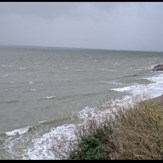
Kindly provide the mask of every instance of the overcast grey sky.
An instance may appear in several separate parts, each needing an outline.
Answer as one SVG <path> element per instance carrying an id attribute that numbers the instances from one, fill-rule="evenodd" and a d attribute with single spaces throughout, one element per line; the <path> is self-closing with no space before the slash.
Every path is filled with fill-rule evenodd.
<path id="1" fill-rule="evenodd" d="M 0 2 L 0 45 L 22 45 L 43 46 L 66 47 L 92 48 L 107 49 L 130 50 L 160 51 L 163 51 L 163 2 Z"/>

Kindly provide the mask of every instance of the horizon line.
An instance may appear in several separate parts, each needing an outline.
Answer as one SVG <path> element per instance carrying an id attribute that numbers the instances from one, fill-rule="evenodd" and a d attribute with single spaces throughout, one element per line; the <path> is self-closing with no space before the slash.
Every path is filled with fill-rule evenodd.
<path id="1" fill-rule="evenodd" d="M 57 46 L 49 46 L 35 45 L 17 45 L 9 44 L 11 45 L 5 44 L 0 44 L 0 47 L 14 47 L 23 48 L 21 47 L 26 48 L 49 48 L 53 49 L 57 48 L 61 48 L 65 49 L 63 48 L 67 49 L 65 48 L 70 49 L 74 49 L 89 50 L 97 50 L 112 51 L 125 51 L 140 52 L 156 52 L 160 53 L 162 52 L 163 54 L 163 51 L 151 51 L 147 50 L 149 51 L 145 50 L 133 50 L 119 49 L 106 49 L 102 48 L 104 49 L 100 48 L 90 48 L 76 47 L 71 47 Z"/>

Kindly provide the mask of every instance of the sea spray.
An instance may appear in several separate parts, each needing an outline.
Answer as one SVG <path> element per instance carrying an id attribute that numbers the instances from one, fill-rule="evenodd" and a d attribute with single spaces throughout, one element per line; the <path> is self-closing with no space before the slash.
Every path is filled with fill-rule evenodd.
<path id="1" fill-rule="evenodd" d="M 33 145 L 31 149 L 30 147 L 25 155 L 24 153 L 23 159 L 42 160 L 60 160 L 67 159 L 69 158 L 69 154 L 74 150 L 77 144 L 79 139 L 78 135 L 83 131 L 88 131 L 88 133 L 83 133 L 85 134 L 89 134 L 89 122 L 94 121 L 96 125 L 96 128 L 101 127 L 107 118 L 108 120 L 111 115 L 111 108 L 115 110 L 115 103 L 111 103 L 113 104 L 111 105 L 106 104 L 105 107 L 108 109 L 101 110 L 93 108 L 91 108 L 87 106 L 76 115 L 78 119 L 79 118 L 76 124 L 65 124 L 61 126 L 55 127 L 57 128 L 52 128 L 50 132 L 42 135 L 40 138 L 33 139 L 32 141 Z M 131 97 L 126 96 L 122 99 L 117 99 L 117 103 L 119 100 L 119 104 L 125 105 L 130 98 L 131 103 L 132 102 Z"/>

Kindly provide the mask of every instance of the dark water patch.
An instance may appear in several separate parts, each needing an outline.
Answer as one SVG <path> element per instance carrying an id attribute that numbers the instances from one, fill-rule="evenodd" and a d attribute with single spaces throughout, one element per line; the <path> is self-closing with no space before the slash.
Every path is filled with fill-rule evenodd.
<path id="1" fill-rule="evenodd" d="M 1 101 L 0 104 L 9 104 L 18 103 L 20 101 L 18 100 L 9 100 L 7 101 Z"/>

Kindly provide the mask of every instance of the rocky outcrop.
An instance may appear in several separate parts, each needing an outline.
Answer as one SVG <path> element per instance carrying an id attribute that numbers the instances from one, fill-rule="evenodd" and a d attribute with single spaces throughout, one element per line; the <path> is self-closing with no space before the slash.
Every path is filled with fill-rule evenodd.
<path id="1" fill-rule="evenodd" d="M 163 64 L 160 64 L 152 68 L 152 71 L 163 71 Z"/>

